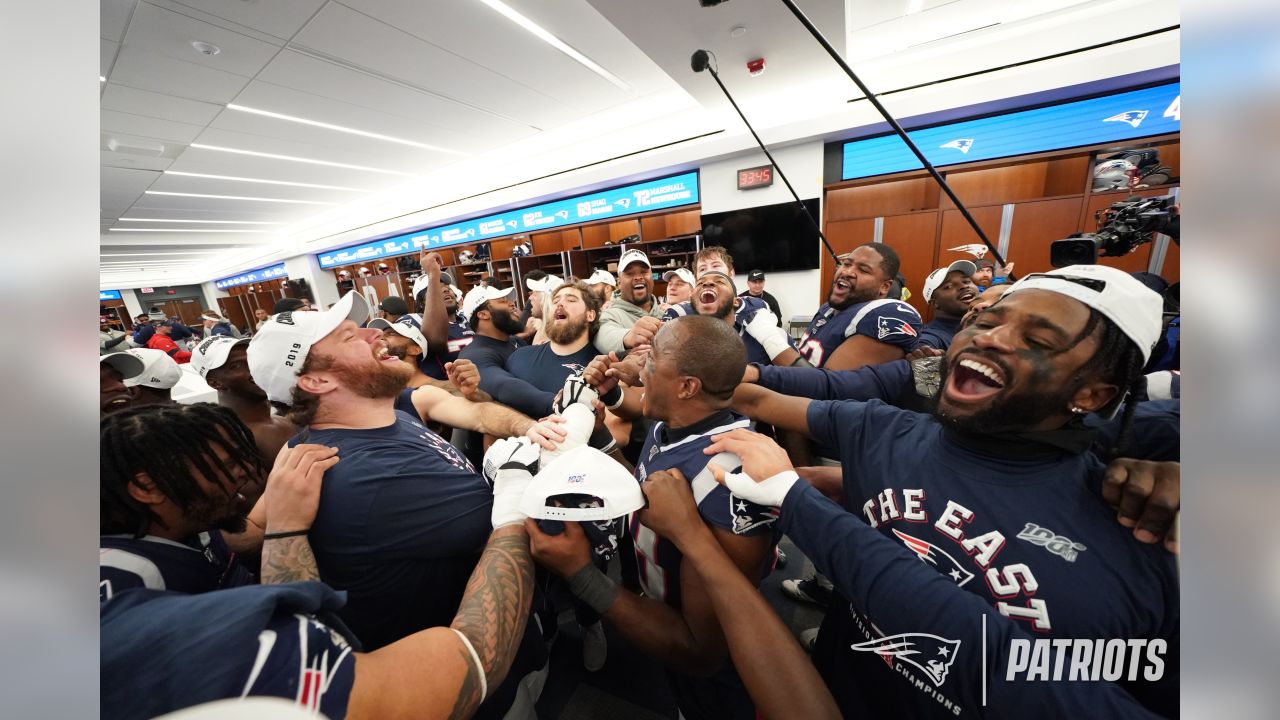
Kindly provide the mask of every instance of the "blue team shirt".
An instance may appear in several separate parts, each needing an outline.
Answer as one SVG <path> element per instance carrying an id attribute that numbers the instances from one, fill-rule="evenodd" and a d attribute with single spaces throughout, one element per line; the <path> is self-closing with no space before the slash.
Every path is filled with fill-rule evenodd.
<path id="1" fill-rule="evenodd" d="M 700 484 L 694 481 L 711 459 L 702 451 L 710 445 L 712 436 L 738 428 L 753 428 L 750 419 L 728 410 L 723 410 L 689 427 L 673 431 L 668 429 L 665 422 L 656 422 L 648 432 L 634 473 L 639 482 L 658 470 L 679 469 L 692 484 L 700 516 L 710 525 L 744 536 L 772 535 L 776 544 L 777 510 L 740 499 L 719 483 Z M 693 678 L 675 673 L 667 674 L 683 716 L 691 720 L 731 718 L 749 720 L 756 718 L 754 708 L 731 662 L 727 663 L 709 678 Z M 680 571 L 682 555 L 675 545 L 640 523 L 637 516 L 633 515 L 630 524 L 641 585 L 646 596 L 680 608 Z"/>
<path id="2" fill-rule="evenodd" d="M 959 331 L 960 318 L 945 318 L 935 316 L 933 320 L 919 328 L 919 344 L 944 351 L 948 349 L 955 334 Z"/>
<path id="3" fill-rule="evenodd" d="M 563 356 L 556 354 L 550 342 L 541 344 L 517 348 L 506 360 L 506 369 L 511 375 L 524 380 L 541 391 L 550 393 L 552 397 L 563 388 L 568 376 L 580 374 L 595 357 L 601 354 L 591 342 L 576 352 Z M 549 398 L 547 408 L 551 409 Z M 538 417 L 548 414 L 543 412 Z"/>
<path id="4" fill-rule="evenodd" d="M 807 419 L 813 436 L 839 448 L 844 470 L 844 507 L 967 591 L 975 593 L 1033 635 L 1058 638 L 1164 638 L 1170 645 L 1164 683 L 1138 683 L 1126 688 L 1149 707 L 1176 701 L 1179 592 L 1174 557 L 1159 547 L 1138 543 L 1099 497 L 1103 465 L 1092 456 L 1052 450 L 993 455 L 980 450 L 927 415 L 892 408 L 879 402 L 823 401 L 810 404 Z M 846 717 L 951 716 L 961 696 L 943 680 L 931 680 L 915 665 L 850 648 L 857 643 L 876 643 L 882 636 L 873 617 L 837 598 L 825 617 L 814 660 Z M 973 648 L 960 648 L 957 663 L 981 663 Z M 959 713 L 981 714 L 981 708 L 962 707 Z"/>
<path id="5" fill-rule="evenodd" d="M 338 448 L 341 461 L 326 472 L 317 513 L 309 537 L 323 582 L 348 594 L 348 602 L 340 615 L 368 648 L 375 649 L 427 627 L 451 624 L 467 581 L 490 534 L 491 489 L 459 451 L 412 416 L 397 411 L 395 423 L 382 428 L 307 430 L 306 442 Z M 290 447 L 302 441 L 300 434 L 289 441 Z"/>
<path id="6" fill-rule="evenodd" d="M 100 601 L 107 601 L 116 594 L 131 588 L 144 588 L 175 591 L 192 594 L 255 583 L 254 575 L 240 564 L 235 554 L 230 551 L 218 530 L 198 534 L 189 544 L 152 536 L 100 535 Z"/>
<path id="7" fill-rule="evenodd" d="M 841 344 L 848 338 L 856 334 L 872 338 L 880 342 L 901 348 L 904 354 L 915 349 L 918 343 L 918 327 L 922 324 L 919 315 L 911 306 L 899 300 L 879 299 L 853 305 L 838 311 L 825 302 L 815 314 L 800 342 L 798 350 L 813 367 L 822 367 Z"/>
<path id="8" fill-rule="evenodd" d="M 344 718 L 355 675 L 353 653 L 361 647 L 332 612 L 342 605 L 342 596 L 319 582 L 255 585 L 194 595 L 148 589 L 127 589 L 100 605 L 100 717 L 115 720 L 142 720 L 203 703 L 246 696 L 269 696 L 287 699 L 303 709 L 337 720 Z"/>
<path id="9" fill-rule="evenodd" d="M 443 351 L 439 351 L 435 348 L 428 348 L 428 353 L 419 359 L 419 369 L 428 376 L 440 380 L 448 380 L 445 365 L 456 360 L 462 350 L 474 340 L 475 335 L 460 314 L 456 314 L 448 323 L 447 346 Z"/>
<path id="10" fill-rule="evenodd" d="M 745 330 L 745 326 L 761 311 L 772 313 L 766 302 L 758 298 L 747 296 L 737 296 L 734 328 L 742 339 L 746 349 L 748 363 L 770 364 L 772 360 L 761 344 Z M 686 302 L 667 308 L 660 320 L 665 323 L 680 317 L 697 314 L 694 310 L 692 302 Z M 789 345 L 792 342 L 788 336 Z"/>

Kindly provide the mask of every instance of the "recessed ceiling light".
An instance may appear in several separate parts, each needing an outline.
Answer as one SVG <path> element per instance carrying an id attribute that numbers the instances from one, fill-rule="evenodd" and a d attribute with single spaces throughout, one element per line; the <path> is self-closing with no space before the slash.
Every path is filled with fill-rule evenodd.
<path id="1" fill-rule="evenodd" d="M 105 82 L 106 80 L 105 76 L 100 76 L 99 80 L 101 81 L 99 82 Z"/>
<path id="2" fill-rule="evenodd" d="M 160 232 L 183 233 L 233 233 L 237 234 L 248 233 L 264 233 L 271 232 L 266 230 L 246 229 L 242 230 L 224 229 L 212 229 L 172 228 L 117 228 L 113 227 L 108 230 L 112 232 Z"/>
<path id="3" fill-rule="evenodd" d="M 417 177 L 415 174 L 356 165 L 277 154 L 268 153 L 210 145 L 199 143 L 191 143 L 188 147 L 216 151 L 297 162 L 365 171 L 407 177 Z"/>
<path id="4" fill-rule="evenodd" d="M 631 92 L 632 88 L 624 81 L 575 49 L 530 19 L 499 0 L 478 0 L 484 4 L 523 28 L 527 31 L 581 64 L 607 81 L 625 91 Z"/>
<path id="5" fill-rule="evenodd" d="M 210 220 L 186 219 L 166 219 L 144 218 L 122 218 L 117 219 L 120 221 L 139 222 L 191 223 L 212 224 L 234 224 L 257 225 L 281 225 L 286 224 L 280 222 L 246 221 Z"/>
<path id="6" fill-rule="evenodd" d="M 289 186 L 356 192 L 371 192 L 370 190 L 338 186 L 270 180 L 253 178 L 184 172 L 165 170 L 163 174 L 179 176 L 256 183 Z"/>
<path id="7" fill-rule="evenodd" d="M 319 205 L 336 205 L 336 203 L 272 198 L 268 198 L 241 196 L 233 196 L 209 194 L 183 193 L 146 190 L 143 194 L 154 195 L 205 198 L 214 199 L 223 199 L 247 201 L 287 203 L 294 204 Z"/>
<path id="8" fill-rule="evenodd" d="M 196 51 L 207 56 L 211 56 L 219 54 L 221 51 L 219 47 L 210 43 L 199 41 L 195 41 L 190 44 Z"/>
<path id="9" fill-rule="evenodd" d="M 731 38 L 737 38 L 741 37 L 747 33 L 747 27 L 740 25 L 731 29 L 730 34 Z"/>
<path id="10" fill-rule="evenodd" d="M 287 121 L 390 142 L 416 147 L 428 150 L 462 156 L 468 154 L 435 145 L 428 144 L 391 136 L 328 123 L 321 122 L 232 103 L 227 105 L 228 109 Z"/>

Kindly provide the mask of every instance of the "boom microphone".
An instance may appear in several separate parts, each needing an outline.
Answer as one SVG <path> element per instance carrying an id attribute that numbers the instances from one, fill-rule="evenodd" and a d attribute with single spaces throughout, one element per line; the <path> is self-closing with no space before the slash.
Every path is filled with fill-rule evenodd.
<path id="1" fill-rule="evenodd" d="M 692 54 L 690 64 L 694 72 L 708 71 L 750 132 L 760 148 L 764 153 L 791 194 L 796 204 L 809 220 L 823 244 L 834 260 L 838 264 L 839 258 L 823 233 L 818 223 L 801 200 L 782 170 L 734 100 L 729 92 L 719 77 L 717 71 L 709 59 L 715 56 L 706 50 L 699 49 Z"/>

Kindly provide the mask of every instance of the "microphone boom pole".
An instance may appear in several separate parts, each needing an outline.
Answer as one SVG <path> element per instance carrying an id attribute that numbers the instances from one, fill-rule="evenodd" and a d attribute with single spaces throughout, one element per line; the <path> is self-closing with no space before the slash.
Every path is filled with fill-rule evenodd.
<path id="1" fill-rule="evenodd" d="M 795 201 L 813 226 L 823 244 L 835 262 L 839 262 L 838 256 L 823 233 L 818 222 L 808 210 L 779 166 L 768 149 L 736 103 L 719 77 L 718 72 L 708 61 L 707 56 L 711 54 L 703 50 L 698 50 L 694 54 L 690 64 L 696 73 L 707 70 L 744 123 L 763 152 L 793 197 Z"/>
<path id="2" fill-rule="evenodd" d="M 968 209 L 951 188 L 944 178 L 913 141 L 902 127 L 864 83 L 793 0 L 780 0 L 784 4 L 849 77 L 917 158 L 953 203 L 1001 267 L 1005 265 L 1004 259 L 980 227 Z"/>

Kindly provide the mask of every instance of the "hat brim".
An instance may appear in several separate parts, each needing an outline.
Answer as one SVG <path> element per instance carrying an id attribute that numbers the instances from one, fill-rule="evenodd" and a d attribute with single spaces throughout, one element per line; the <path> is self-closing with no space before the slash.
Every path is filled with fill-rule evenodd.
<path id="1" fill-rule="evenodd" d="M 126 352 L 118 352 L 100 356 L 100 364 L 107 364 L 121 374 L 126 381 L 142 374 L 145 370 L 145 363 L 139 358 Z"/>

